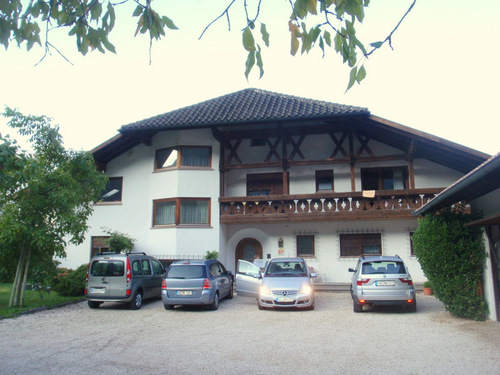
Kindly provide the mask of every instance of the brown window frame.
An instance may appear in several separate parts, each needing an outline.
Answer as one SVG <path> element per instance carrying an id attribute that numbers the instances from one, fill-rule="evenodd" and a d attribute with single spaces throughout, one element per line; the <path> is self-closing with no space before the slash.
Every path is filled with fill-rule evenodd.
<path id="1" fill-rule="evenodd" d="M 183 169 L 212 169 L 212 146 L 175 146 L 173 147 L 168 147 L 155 150 L 154 167 L 154 172 L 161 171 Z M 198 165 L 200 166 L 192 165 L 183 165 L 182 156 L 182 151 L 185 149 L 190 149 L 194 148 L 207 149 L 209 154 L 208 161 L 208 165 Z M 166 150 L 175 150 L 177 153 L 176 164 L 168 167 L 158 167 L 158 159 L 161 152 Z"/>
<path id="2" fill-rule="evenodd" d="M 162 199 L 153 200 L 153 217 L 152 219 L 153 227 L 211 227 L 211 198 L 176 198 L 172 198 Z M 181 223 L 181 211 L 182 203 L 187 201 L 200 201 L 207 202 L 207 223 Z M 175 202 L 175 214 L 174 223 L 156 224 L 157 205 L 158 203 L 167 202 L 171 202 Z"/>
<path id="3" fill-rule="evenodd" d="M 316 192 L 333 191 L 334 191 L 334 171 L 330 169 L 328 170 L 316 170 L 315 172 L 315 176 Z M 320 189 L 320 185 L 325 182 L 320 181 L 322 179 L 326 180 L 328 178 L 331 183 L 331 187 L 328 189 Z"/>
<path id="4" fill-rule="evenodd" d="M 269 191 L 269 195 L 282 195 L 284 191 L 283 184 L 283 172 L 273 172 L 269 173 L 246 174 L 246 182 L 247 196 L 252 196 L 252 191 Z M 259 195 L 267 195 L 265 194 L 256 194 Z M 289 182 L 289 179 L 286 180 Z"/>
<path id="5" fill-rule="evenodd" d="M 340 234 L 340 257 L 346 257 L 373 256 L 382 255 L 382 239 L 381 233 L 347 233 L 343 234 Z M 374 242 L 376 242 L 379 250 L 378 252 L 364 251 L 365 248 L 372 246 Z"/>
<path id="6" fill-rule="evenodd" d="M 297 234 L 296 239 L 297 257 L 312 258 L 316 257 L 315 256 L 315 236 L 313 235 L 298 235 Z M 308 239 L 312 238 L 312 254 L 304 253 L 301 252 L 300 245 L 300 240 L 304 238 L 308 238 Z"/>

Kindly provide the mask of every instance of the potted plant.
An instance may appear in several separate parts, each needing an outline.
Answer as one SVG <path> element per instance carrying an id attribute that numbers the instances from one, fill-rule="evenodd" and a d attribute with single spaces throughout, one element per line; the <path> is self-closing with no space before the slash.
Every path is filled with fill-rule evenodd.
<path id="1" fill-rule="evenodd" d="M 432 289 L 431 284 L 429 281 L 425 281 L 423 285 L 423 291 L 424 295 L 432 295 L 433 293 Z"/>

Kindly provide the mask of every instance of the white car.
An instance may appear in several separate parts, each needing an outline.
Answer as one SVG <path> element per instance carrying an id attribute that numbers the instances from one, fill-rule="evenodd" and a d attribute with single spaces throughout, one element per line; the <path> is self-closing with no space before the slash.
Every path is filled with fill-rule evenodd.
<path id="1" fill-rule="evenodd" d="M 316 277 L 316 273 L 311 273 L 308 266 L 303 258 L 276 258 L 269 261 L 263 273 L 255 264 L 242 260 L 238 260 L 238 267 L 236 277 L 236 291 L 238 296 L 251 297 L 257 298 L 258 308 L 262 310 L 268 308 L 298 308 L 302 309 L 313 310 L 315 306 L 314 291 L 312 283 L 312 279 Z"/>

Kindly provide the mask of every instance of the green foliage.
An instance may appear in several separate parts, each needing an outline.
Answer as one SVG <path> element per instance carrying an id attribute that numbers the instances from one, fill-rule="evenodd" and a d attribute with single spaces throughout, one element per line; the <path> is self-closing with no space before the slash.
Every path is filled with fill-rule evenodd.
<path id="1" fill-rule="evenodd" d="M 96 169 L 92 154 L 85 152 L 77 152 L 65 149 L 57 126 L 52 126 L 49 118 L 42 116 L 25 116 L 15 110 L 5 108 L 4 117 L 9 118 L 8 125 L 17 130 L 19 134 L 28 137 L 33 149 L 32 153 L 20 151 L 16 144 L 8 138 L 1 139 L 0 148 L 1 161 L 3 166 L 0 170 L 0 190 L 7 192 L 0 197 L 0 260 L 16 271 L 13 293 L 13 305 L 22 305 L 24 289 L 21 285 L 29 278 L 47 278 L 54 266 L 52 260 L 54 256 L 65 257 L 65 247 L 68 242 L 76 244 L 82 243 L 87 227 L 87 218 L 92 212 L 94 203 L 98 198 L 107 181 L 107 177 Z M 35 264 L 31 274 L 26 272 Z"/>
<path id="2" fill-rule="evenodd" d="M 218 251 L 207 251 L 205 257 L 205 259 L 218 259 L 219 254 Z"/>
<path id="3" fill-rule="evenodd" d="M 132 250 L 133 248 L 135 239 L 131 238 L 131 237 L 123 233 L 116 231 L 112 231 L 108 229 L 105 229 L 107 234 L 110 236 L 107 240 L 107 243 L 109 247 L 110 251 L 118 253 Z"/>
<path id="4" fill-rule="evenodd" d="M 112 2 L 108 0 L 60 0 L 56 1 L 40 0 L 0 0 L 0 43 L 7 49 L 11 41 L 15 41 L 19 47 L 25 43 L 28 51 L 36 44 L 42 45 L 41 35 L 45 35 L 45 55 L 49 54 L 51 48 L 59 52 L 48 40 L 49 32 L 54 29 L 67 28 L 69 37 L 75 37 L 78 51 L 84 55 L 95 50 L 105 53 L 106 50 L 115 53 L 115 46 L 108 40 L 116 22 L 116 7 L 128 5 L 136 8 L 130 8 L 132 16 L 138 18 L 135 35 L 149 33 L 150 49 L 153 41 L 166 36 L 166 30 L 178 30 L 174 21 L 165 15 L 158 14 L 152 7 L 153 0 L 125 0 L 118 2 Z M 356 27 L 365 19 L 365 8 L 369 7 L 370 0 L 289 0 L 291 16 L 286 15 L 291 38 L 291 46 L 290 53 L 295 56 L 300 48 L 301 54 L 307 53 L 317 46 L 322 50 L 324 56 L 326 46 L 331 47 L 342 56 L 343 62 L 351 68 L 348 90 L 356 83 L 360 83 L 367 75 L 359 56 L 363 60 L 387 43 L 391 44 L 392 35 L 417 1 L 412 0 L 412 4 L 392 32 L 384 40 L 370 43 L 371 50 L 367 50 L 364 45 L 356 36 Z M 269 47 L 270 37 L 265 24 L 259 20 L 260 10 L 263 0 L 243 1 L 243 10 L 246 23 L 242 30 L 243 47 L 248 53 L 245 65 L 245 75 L 247 79 L 255 64 L 260 70 L 260 78 L 264 74 L 262 53 L 262 47 L 257 43 L 253 33 L 256 25 L 260 23 L 260 38 L 266 47 Z M 220 16 L 209 24 L 205 30 L 225 15 L 230 27 L 229 11 L 234 6 L 239 6 L 241 2 L 227 0 L 227 6 Z M 306 20 L 314 25 L 309 28 L 306 24 Z M 332 46 L 332 33 L 335 41 Z"/>
<path id="5" fill-rule="evenodd" d="M 67 297 L 75 297 L 84 295 L 84 291 L 87 271 L 88 269 L 88 264 L 83 264 L 75 270 L 70 270 L 59 274 L 59 276 L 53 279 L 52 286 L 53 288 L 59 295 Z"/>
<path id="6" fill-rule="evenodd" d="M 419 226 L 412 237 L 413 244 L 415 253 L 427 278 L 431 284 L 436 297 L 444 303 L 446 309 L 455 316 L 477 320 L 484 320 L 487 309 L 486 303 L 483 297 L 479 292 L 482 278 L 482 267 L 486 255 L 480 229 L 476 227 L 465 227 L 464 225 L 474 219 L 471 215 L 460 212 L 453 212 L 449 209 L 437 214 L 428 215 L 419 221 Z"/>

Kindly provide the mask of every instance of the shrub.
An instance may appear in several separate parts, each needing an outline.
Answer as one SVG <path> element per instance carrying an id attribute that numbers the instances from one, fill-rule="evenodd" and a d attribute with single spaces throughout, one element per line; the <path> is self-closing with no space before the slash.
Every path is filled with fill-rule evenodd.
<path id="1" fill-rule="evenodd" d="M 205 259 L 217 259 L 219 254 L 217 251 L 207 251 L 205 257 Z"/>
<path id="2" fill-rule="evenodd" d="M 118 253 L 132 250 L 134 246 L 135 239 L 131 237 L 126 234 L 116 231 L 112 231 L 106 228 L 105 227 L 106 232 L 109 236 L 107 242 L 110 251 Z"/>
<path id="3" fill-rule="evenodd" d="M 480 228 L 474 227 L 467 227 L 463 225 L 473 220 L 472 216 L 463 212 L 453 212 L 449 210 L 445 210 L 437 214 L 430 214 L 419 220 L 419 226 L 412 237 L 414 250 L 423 271 L 430 283 L 437 298 L 442 301 L 446 309 L 453 315 L 460 317 L 477 320 L 484 320 L 487 309 L 486 303 L 480 292 L 483 264 L 486 254 Z"/>
<path id="4" fill-rule="evenodd" d="M 83 296 L 84 294 L 85 282 L 88 264 L 83 264 L 75 270 L 60 270 L 62 271 L 59 276 L 55 278 L 52 284 L 53 289 L 62 296 Z"/>

